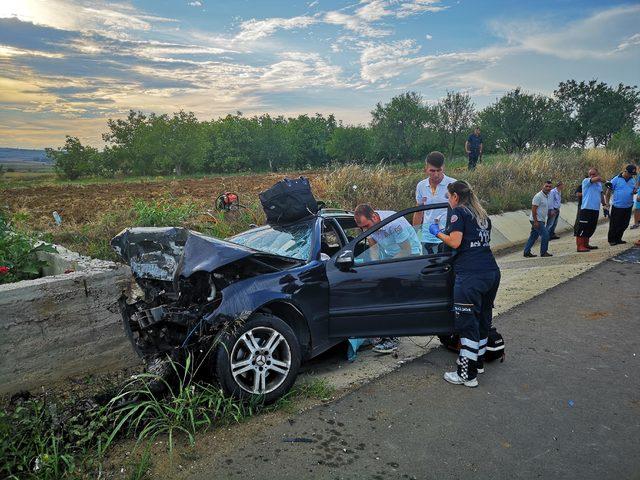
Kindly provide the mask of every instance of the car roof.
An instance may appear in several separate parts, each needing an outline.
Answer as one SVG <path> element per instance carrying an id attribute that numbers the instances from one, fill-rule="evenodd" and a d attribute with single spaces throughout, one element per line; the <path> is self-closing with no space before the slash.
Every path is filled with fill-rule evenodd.
<path id="1" fill-rule="evenodd" d="M 353 218 L 353 212 L 348 210 L 338 209 L 323 209 L 318 212 L 318 216 L 322 218 Z M 226 238 L 231 238 L 237 235 L 245 234 L 249 232 L 262 230 L 267 228 L 271 228 L 271 226 L 267 224 L 263 225 L 257 226 L 238 233 Z M 287 225 L 288 226 L 296 225 L 302 223 L 309 223 L 313 221 L 313 217 L 305 217 L 305 218 Z"/>
<path id="2" fill-rule="evenodd" d="M 319 215 L 324 218 L 347 217 L 353 217 L 353 212 L 348 210 L 340 209 L 323 209 L 319 211 Z"/>

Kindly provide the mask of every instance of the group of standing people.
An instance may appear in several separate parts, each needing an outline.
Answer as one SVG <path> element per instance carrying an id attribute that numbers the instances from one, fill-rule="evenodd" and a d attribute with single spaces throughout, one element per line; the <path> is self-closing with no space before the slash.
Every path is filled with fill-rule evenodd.
<path id="1" fill-rule="evenodd" d="M 637 195 L 640 185 L 640 180 L 636 180 L 637 168 L 633 163 L 625 166 L 624 170 L 606 183 L 595 167 L 590 168 L 586 177 L 575 191 L 578 201 L 578 210 L 574 228 L 577 252 L 587 252 L 599 248 L 589 242 L 597 227 L 601 207 L 605 216 L 609 218 L 608 242 L 611 246 L 626 244 L 622 237 L 630 222 L 635 199 L 635 221 L 631 229 L 639 228 L 640 222 L 640 199 Z M 552 181 L 548 179 L 539 192 L 533 197 L 530 218 L 532 227 L 529 238 L 524 248 L 524 257 L 535 257 L 531 250 L 537 239 L 541 238 L 540 257 L 552 257 L 548 250 L 549 240 L 560 238 L 555 233 L 560 211 L 563 182 L 557 182 L 554 188 Z"/>

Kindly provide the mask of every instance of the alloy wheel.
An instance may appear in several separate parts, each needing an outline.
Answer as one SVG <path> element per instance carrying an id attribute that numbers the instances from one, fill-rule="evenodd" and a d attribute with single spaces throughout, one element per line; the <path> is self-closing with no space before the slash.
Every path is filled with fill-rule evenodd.
<path id="1" fill-rule="evenodd" d="M 231 372 L 236 383 L 244 390 L 253 394 L 266 394 L 278 388 L 286 379 L 291 367 L 291 351 L 288 343 L 284 336 L 275 329 L 268 327 L 255 327 L 239 336 L 233 346 L 230 357 Z"/>

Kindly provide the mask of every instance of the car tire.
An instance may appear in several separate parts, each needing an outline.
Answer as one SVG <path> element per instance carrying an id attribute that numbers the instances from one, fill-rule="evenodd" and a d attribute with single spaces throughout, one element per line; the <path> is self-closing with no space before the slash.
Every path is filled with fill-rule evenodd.
<path id="1" fill-rule="evenodd" d="M 301 351 L 298 339 L 289 325 L 281 319 L 273 315 L 261 313 L 253 315 L 242 325 L 224 333 L 218 337 L 218 344 L 216 348 L 214 368 L 218 380 L 225 393 L 239 399 L 248 399 L 255 396 L 263 399 L 264 403 L 271 403 L 287 393 L 295 382 L 301 363 Z"/>

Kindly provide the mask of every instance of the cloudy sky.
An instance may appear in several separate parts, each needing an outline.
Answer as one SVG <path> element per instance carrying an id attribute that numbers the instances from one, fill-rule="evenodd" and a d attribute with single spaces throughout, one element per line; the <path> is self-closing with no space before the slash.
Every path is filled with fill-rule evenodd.
<path id="1" fill-rule="evenodd" d="M 640 3 L 586 0 L 357 0 L 349 1 L 327 0 L 139 0 L 119 3 L 94 0 L 0 0 L 0 146 L 31 147 L 60 146 L 66 133 L 79 136 L 82 140 L 99 147 L 107 119 L 124 115 L 128 109 L 169 113 L 182 109 L 194 111 L 202 120 L 237 112 L 294 115 L 301 113 L 333 113 L 346 123 L 368 123 L 372 106 L 406 90 L 414 90 L 434 102 L 449 90 L 468 91 L 480 108 L 504 92 L 519 86 L 528 91 L 550 94 L 560 81 L 572 78 L 583 80 L 595 78 L 611 83 L 637 84 L 640 77 Z"/>

